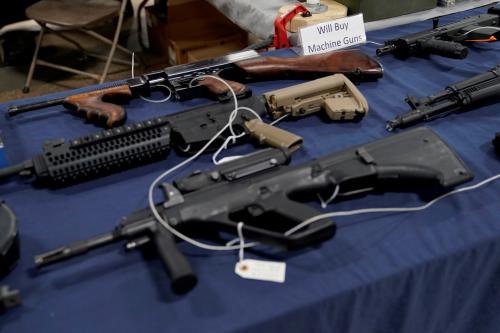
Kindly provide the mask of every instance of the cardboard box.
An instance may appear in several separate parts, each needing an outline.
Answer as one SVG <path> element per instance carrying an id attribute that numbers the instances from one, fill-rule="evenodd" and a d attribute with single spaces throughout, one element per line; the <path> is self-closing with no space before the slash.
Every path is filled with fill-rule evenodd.
<path id="1" fill-rule="evenodd" d="M 171 65 L 184 63 L 188 62 L 188 52 L 198 49 L 209 48 L 226 44 L 239 43 L 246 45 L 247 39 L 247 33 L 232 22 L 207 2 L 199 0 L 190 0 L 181 4 L 173 5 L 169 4 L 166 20 L 161 21 L 159 17 L 150 8 L 147 12 L 148 17 L 148 34 L 152 48 L 163 54 Z"/>
<path id="2" fill-rule="evenodd" d="M 349 10 L 349 15 L 360 13 L 363 13 L 364 21 L 366 22 L 389 18 L 426 10 L 434 8 L 437 4 L 437 0 L 388 0 L 384 1 L 376 0 L 335 0 L 338 2 L 347 6 Z"/>
<path id="3" fill-rule="evenodd" d="M 231 53 L 239 51 L 247 45 L 238 41 L 233 41 L 235 42 L 230 42 L 210 47 L 192 50 L 186 52 L 187 56 L 187 61 L 190 62 L 205 60 L 225 55 Z"/>
<path id="4" fill-rule="evenodd" d="M 214 47 L 220 47 L 225 44 L 238 45 L 242 48 L 246 45 L 246 35 L 229 31 L 220 31 L 216 32 L 212 32 L 208 35 L 202 36 L 193 36 L 189 37 L 183 36 L 178 38 L 170 37 L 168 41 L 168 56 L 170 64 L 181 64 L 189 62 L 188 53 L 199 50 L 198 54 L 202 53 L 204 49 L 210 49 Z"/>

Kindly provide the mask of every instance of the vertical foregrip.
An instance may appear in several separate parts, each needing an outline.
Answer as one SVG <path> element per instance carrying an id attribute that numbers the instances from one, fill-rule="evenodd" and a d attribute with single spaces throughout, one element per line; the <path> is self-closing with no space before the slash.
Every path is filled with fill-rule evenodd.
<path id="1" fill-rule="evenodd" d="M 153 236 L 153 240 L 158 254 L 171 280 L 171 289 L 177 294 L 183 294 L 188 292 L 196 286 L 197 282 L 197 278 L 193 271 L 189 262 L 185 256 L 177 249 L 174 236 L 166 229 L 162 226 L 158 225 L 157 229 Z"/>

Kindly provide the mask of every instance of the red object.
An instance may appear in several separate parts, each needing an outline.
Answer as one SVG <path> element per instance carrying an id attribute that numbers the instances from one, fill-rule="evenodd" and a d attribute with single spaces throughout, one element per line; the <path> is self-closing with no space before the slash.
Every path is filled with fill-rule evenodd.
<path id="1" fill-rule="evenodd" d="M 302 13 L 303 17 L 311 16 L 311 14 L 307 8 L 301 4 L 297 4 L 291 11 L 281 15 L 277 16 L 274 22 L 275 31 L 273 44 L 276 49 L 283 48 L 289 48 L 290 46 L 287 33 L 286 28 L 287 23 L 291 21 L 297 14 Z"/>

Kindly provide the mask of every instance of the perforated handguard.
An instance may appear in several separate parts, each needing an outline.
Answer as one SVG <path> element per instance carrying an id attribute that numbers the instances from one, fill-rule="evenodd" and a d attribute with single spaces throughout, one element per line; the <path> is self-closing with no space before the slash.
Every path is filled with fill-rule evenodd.
<path id="1" fill-rule="evenodd" d="M 33 162 L 34 172 L 39 180 L 49 182 L 53 185 L 63 185 L 109 174 L 135 166 L 150 163 L 154 160 L 160 160 L 165 158 L 169 151 L 170 145 L 170 130 L 166 116 L 153 119 L 108 130 L 75 139 L 68 142 L 63 140 L 49 141 L 43 148 L 43 153 L 34 157 Z"/>

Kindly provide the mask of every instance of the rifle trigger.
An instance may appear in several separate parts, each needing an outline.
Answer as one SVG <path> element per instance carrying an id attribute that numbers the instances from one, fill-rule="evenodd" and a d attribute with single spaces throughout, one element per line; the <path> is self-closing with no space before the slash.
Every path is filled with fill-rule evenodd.
<path id="1" fill-rule="evenodd" d="M 369 164 L 374 164 L 375 166 L 375 160 L 368 152 L 364 147 L 363 147 L 356 149 L 356 154 L 361 158 L 364 163 Z"/>
<path id="2" fill-rule="evenodd" d="M 167 200 L 164 203 L 162 207 L 167 208 L 184 203 L 184 198 L 178 189 L 176 188 L 172 185 L 168 183 L 162 183 L 161 187 Z"/>

